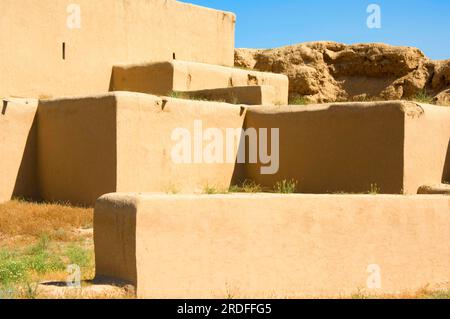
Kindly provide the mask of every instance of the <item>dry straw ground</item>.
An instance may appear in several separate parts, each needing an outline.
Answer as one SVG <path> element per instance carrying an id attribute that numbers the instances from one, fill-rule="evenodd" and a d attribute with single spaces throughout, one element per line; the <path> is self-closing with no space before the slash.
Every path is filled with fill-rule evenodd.
<path id="1" fill-rule="evenodd" d="M 19 236 L 23 236 L 38 237 L 44 234 L 55 236 L 62 240 L 65 240 L 72 235 L 74 229 L 87 229 L 92 228 L 93 216 L 93 210 L 88 208 L 78 208 L 65 205 L 55 204 L 47 204 L 29 203 L 22 201 L 11 201 L 0 206 L 0 234 L 10 237 Z"/>
<path id="2" fill-rule="evenodd" d="M 0 205 L 0 298 L 110 298 L 126 297 L 125 292 L 121 289 L 109 286 L 94 285 L 90 283 L 95 274 L 94 263 L 93 234 L 93 209 L 89 208 L 72 207 L 67 205 L 39 203 L 31 203 L 15 200 Z M 67 265 L 77 264 L 81 268 L 82 289 L 69 289 L 64 285 L 68 276 Z M 53 282 L 48 285 L 39 285 L 43 282 Z"/>

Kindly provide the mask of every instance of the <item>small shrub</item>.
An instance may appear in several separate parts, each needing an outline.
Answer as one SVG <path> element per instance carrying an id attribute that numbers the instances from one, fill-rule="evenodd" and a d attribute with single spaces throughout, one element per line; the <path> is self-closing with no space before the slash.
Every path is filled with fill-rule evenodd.
<path id="1" fill-rule="evenodd" d="M 439 300 L 446 299 L 444 300 L 450 299 L 450 289 L 441 289 L 443 290 L 431 291 L 424 295 L 424 298 L 429 299 Z"/>
<path id="2" fill-rule="evenodd" d="M 350 299 L 358 300 L 373 299 L 373 297 L 368 294 L 364 289 L 358 288 L 357 292 L 351 295 Z"/>
<path id="3" fill-rule="evenodd" d="M 297 181 L 293 179 L 289 180 L 284 180 L 280 182 L 277 182 L 274 188 L 274 191 L 277 193 L 286 194 L 290 194 L 295 193 L 297 189 L 298 181 Z"/>
<path id="4" fill-rule="evenodd" d="M 381 190 L 381 189 L 376 183 L 372 183 L 370 189 L 369 194 L 374 195 L 380 194 Z"/>
<path id="5" fill-rule="evenodd" d="M 434 103 L 433 98 L 427 91 L 426 89 L 419 91 L 413 98 L 413 100 L 421 103 L 432 104 Z"/>
<path id="6" fill-rule="evenodd" d="M 178 194 L 180 193 L 180 189 L 175 185 L 172 184 L 170 185 L 166 188 L 166 193 L 172 195 Z"/>
<path id="7" fill-rule="evenodd" d="M 46 235 L 42 235 L 38 243 L 29 249 L 22 258 L 23 258 L 28 270 L 34 271 L 40 274 L 44 274 L 53 271 L 59 271 L 64 269 L 64 263 L 57 255 L 51 254 L 48 250 L 49 237 Z"/>
<path id="8" fill-rule="evenodd" d="M 241 187 L 238 185 L 232 185 L 231 187 L 230 185 L 229 192 L 230 193 L 240 193 L 241 191 Z"/>
<path id="9" fill-rule="evenodd" d="M 217 187 L 209 185 L 208 183 L 203 189 L 203 193 L 206 194 L 212 195 L 213 194 L 219 194 L 221 193 L 219 189 Z"/>
<path id="10" fill-rule="evenodd" d="M 64 264 L 61 259 L 57 256 L 48 252 L 48 236 L 41 236 L 41 237 L 38 243 L 27 250 L 20 253 L 4 251 L 0 253 L 0 285 L 13 284 L 23 282 L 27 279 L 29 272 L 35 272 L 41 274 L 47 273 L 53 271 L 59 271 L 64 269 Z"/>
<path id="11" fill-rule="evenodd" d="M 26 259 L 27 269 L 34 271 L 40 274 L 43 274 L 55 271 L 61 271 L 65 269 L 64 263 L 59 257 L 49 253 L 49 252 L 45 251 L 40 254 L 30 256 Z"/>
<path id="12" fill-rule="evenodd" d="M 242 185 L 234 185 L 230 187 L 229 192 L 232 193 L 257 193 L 262 192 L 262 187 L 254 181 L 247 180 L 243 182 Z"/>
<path id="13" fill-rule="evenodd" d="M 87 250 L 79 246 L 74 245 L 67 248 L 65 255 L 67 256 L 70 262 L 70 264 L 74 264 L 79 266 L 80 267 L 86 267 L 90 264 L 91 260 L 91 256 Z"/>
<path id="14" fill-rule="evenodd" d="M 197 97 L 196 95 L 183 92 L 176 91 L 172 91 L 169 95 L 169 97 L 173 98 L 189 100 L 198 101 L 208 101 L 208 99 L 204 97 L 199 95 Z"/>
<path id="15" fill-rule="evenodd" d="M 306 105 L 310 104 L 310 101 L 304 96 L 297 96 L 291 99 L 289 104 L 292 105 Z"/>
<path id="16" fill-rule="evenodd" d="M 257 193 L 262 192 L 262 188 L 260 185 L 253 181 L 245 181 L 242 186 L 242 191 L 245 193 Z"/>
<path id="17" fill-rule="evenodd" d="M 0 282 L 2 285 L 20 282 L 20 281 L 24 279 L 26 275 L 26 265 L 22 262 L 18 260 L 7 260 L 9 261 L 5 261 L 0 264 Z"/>
<path id="18" fill-rule="evenodd" d="M 49 237 L 47 234 L 41 234 L 43 235 L 39 236 L 39 240 L 38 243 L 30 248 L 27 253 L 29 255 L 38 255 L 43 253 L 48 249 Z"/>
<path id="19" fill-rule="evenodd" d="M 169 95 L 169 97 L 174 98 L 182 99 L 186 99 L 186 97 L 184 93 L 176 91 L 172 91 Z"/>
<path id="20" fill-rule="evenodd" d="M 16 254 L 5 251 L 0 251 L 0 285 L 3 286 L 13 284 L 21 281 L 25 279 L 26 275 L 26 263 L 22 260 L 20 260 Z"/>

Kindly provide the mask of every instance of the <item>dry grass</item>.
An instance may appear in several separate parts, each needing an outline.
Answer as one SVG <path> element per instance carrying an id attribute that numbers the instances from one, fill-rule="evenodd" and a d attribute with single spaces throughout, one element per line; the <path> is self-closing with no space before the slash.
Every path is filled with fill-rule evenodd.
<path id="1" fill-rule="evenodd" d="M 263 190 L 261 186 L 255 182 L 250 180 L 245 180 L 242 184 L 236 185 L 232 185 L 229 190 L 230 193 L 261 193 Z"/>
<path id="2" fill-rule="evenodd" d="M 13 298 L 41 298 L 41 288 L 38 289 L 38 284 L 43 281 L 65 281 L 68 275 L 66 267 L 72 263 L 80 266 L 83 280 L 92 280 L 95 274 L 93 236 L 92 228 L 93 224 L 93 209 L 67 206 L 61 204 L 33 203 L 18 200 L 14 200 L 0 205 L 0 297 Z"/>
<path id="3" fill-rule="evenodd" d="M 37 238 L 43 234 L 46 234 L 53 238 L 63 240 L 71 240 L 71 236 L 68 235 L 76 229 L 83 229 L 92 228 L 93 222 L 93 208 L 79 208 L 55 204 L 46 204 L 30 203 L 18 200 L 14 200 L 0 205 L 0 237 L 29 236 Z"/>
<path id="4" fill-rule="evenodd" d="M 62 204 L 32 203 L 19 200 L 14 200 L 0 205 L 0 298 L 27 299 L 125 299 L 134 298 L 133 292 L 122 287 L 92 283 L 95 273 L 93 233 L 93 209 L 74 207 Z M 65 283 L 68 277 L 67 265 L 78 265 L 81 271 L 82 289 L 68 288 Z M 52 283 L 47 285 L 39 284 L 43 282 Z"/>
<path id="5" fill-rule="evenodd" d="M 397 294 L 389 294 L 373 295 L 365 291 L 360 291 L 352 295 L 350 299 L 391 299 L 389 300 L 396 299 L 408 300 L 421 299 L 450 299 L 450 289 L 448 285 L 438 288 L 431 288 L 428 286 L 422 288 L 417 291 L 404 292 Z"/>

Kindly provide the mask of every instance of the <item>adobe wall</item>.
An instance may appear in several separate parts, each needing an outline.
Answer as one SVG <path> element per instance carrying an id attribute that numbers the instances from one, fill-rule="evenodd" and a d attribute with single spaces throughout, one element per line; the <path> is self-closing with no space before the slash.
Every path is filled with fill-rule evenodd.
<path id="1" fill-rule="evenodd" d="M 341 195 L 284 195 L 256 194 L 197 196 L 191 195 L 109 194 L 97 200 L 94 217 L 94 234 L 97 278 L 110 277 L 124 280 L 136 285 L 138 298 L 223 298 L 230 295 L 237 298 L 349 297 L 362 289 L 370 294 L 395 293 L 418 290 L 424 287 L 448 282 L 450 278 L 450 251 L 447 246 L 450 239 L 450 198 L 445 196 Z M 378 267 L 380 289 L 369 290 L 372 267 Z"/>
<path id="2" fill-rule="evenodd" d="M 247 86 L 272 86 L 275 92 L 273 97 L 274 103 L 279 105 L 288 104 L 289 82 L 287 75 L 255 71 L 194 62 L 174 60 L 175 61 L 124 65 L 117 65 L 114 67 L 111 86 L 111 91 L 129 91 L 153 94 L 158 95 L 168 95 L 174 91 L 196 91 L 200 90 Z"/>
<path id="3" fill-rule="evenodd" d="M 116 120 L 117 108 L 116 99 L 113 93 L 96 97 L 59 99 L 40 102 L 38 114 L 38 180 L 41 197 L 47 201 L 55 201 L 70 202 L 74 204 L 92 204 L 100 195 L 117 190 L 117 163 Z"/>
<path id="4" fill-rule="evenodd" d="M 445 183 L 450 184 L 450 138 L 449 140 L 445 163 L 443 176 L 443 180 L 441 180 Z"/>
<path id="5" fill-rule="evenodd" d="M 11 154 L 4 161 L 1 191 L 3 200 L 9 200 L 11 196 L 39 198 L 49 201 L 69 201 L 75 204 L 93 205 L 99 196 L 112 192 L 126 192 L 201 193 L 208 187 L 220 191 L 248 178 L 270 190 L 278 181 L 294 179 L 298 181 L 297 193 L 364 193 L 374 190 L 381 193 L 416 193 L 422 185 L 437 185 L 448 178 L 450 129 L 448 125 L 450 112 L 447 108 L 402 102 L 339 104 L 317 106 L 243 107 L 222 103 L 163 98 L 139 93 L 116 92 L 92 97 L 45 100 L 40 102 L 36 122 L 35 117 L 37 102 L 10 102 L 1 118 L 2 132 L 1 154 Z M 239 136 L 235 139 L 231 160 L 227 161 L 226 129 L 238 129 L 244 126 L 257 128 L 280 128 L 279 171 L 273 175 L 261 175 L 261 163 L 235 164 Z M 219 128 L 223 157 L 216 162 L 208 163 L 203 154 L 209 142 L 203 139 L 200 162 L 195 161 L 195 123 L 201 119 L 201 135 L 209 128 Z M 179 140 L 179 136 L 174 139 L 172 135 L 175 129 L 186 129 L 189 135 L 190 162 L 177 164 L 171 155 Z"/>
<path id="6" fill-rule="evenodd" d="M 37 131 L 35 118 L 38 104 L 36 100 L 26 99 L 16 99 L 0 100 L 0 156 L 1 160 L 0 171 L 0 202 L 9 200 L 14 196 L 25 198 L 35 198 L 37 194 L 36 167 L 36 135 Z"/>
<path id="7" fill-rule="evenodd" d="M 70 2 L 63 0 L 1 0 L 0 5 L 2 16 L 0 23 L 0 43 L 3 48 L 0 52 L 0 97 L 16 96 L 29 97 L 54 97 L 106 93 L 110 87 L 112 67 L 119 63 L 136 63 L 150 61 L 172 60 L 174 55 L 178 59 L 230 66 L 234 66 L 234 38 L 235 18 L 234 14 L 201 7 L 172 0 L 79 0 L 74 2 L 81 7 L 81 28 L 68 28 L 67 19 L 71 22 L 70 26 L 77 26 L 73 19 L 75 11 L 67 11 Z M 65 43 L 65 59 L 63 59 L 63 43 Z"/>
<path id="8" fill-rule="evenodd" d="M 206 139 L 206 131 L 210 128 L 217 129 L 221 136 L 226 137 L 226 128 L 238 129 L 242 128 L 245 117 L 245 109 L 238 106 L 215 102 L 194 101 L 169 98 L 160 98 L 150 95 L 135 93 L 121 93 L 116 95 L 117 99 L 117 192 L 180 192 L 186 193 L 203 192 L 207 186 L 220 190 L 227 190 L 235 178 L 240 174 L 239 167 L 234 161 L 236 157 L 240 136 L 234 140 L 235 149 L 231 156 L 231 161 L 226 162 L 226 141 L 224 140 L 222 161 L 206 164 L 207 159 L 204 155 L 208 144 L 206 140 L 200 142 L 203 145 L 199 164 L 195 159 L 195 132 L 194 121 L 201 121 L 202 137 Z M 180 138 L 172 135 L 176 129 L 187 129 L 190 133 L 191 150 L 190 163 L 176 163 L 172 156 L 172 152 L 179 144 Z"/>
<path id="9" fill-rule="evenodd" d="M 298 181 L 298 192 L 303 193 L 368 192 L 375 183 L 382 193 L 401 193 L 403 188 L 405 116 L 402 102 L 385 102 L 381 103 L 350 103 L 298 106 L 266 107 L 248 107 L 245 126 L 257 128 L 280 128 L 280 167 L 278 173 L 273 175 L 260 175 L 261 163 L 246 165 L 246 176 L 258 183 L 271 189 L 278 181 L 294 179 Z"/>
<path id="10" fill-rule="evenodd" d="M 450 183 L 450 108 L 424 104 L 420 104 L 421 110 L 406 115 L 407 119 L 405 129 L 405 191 L 408 193 L 416 193 L 421 186 L 426 185 L 435 185 L 446 181 Z"/>
<path id="11" fill-rule="evenodd" d="M 177 164 L 173 161 L 171 151 L 176 142 L 172 140 L 173 129 L 184 128 L 194 132 L 194 120 L 202 120 L 203 131 L 210 127 L 219 128 L 225 136 L 225 128 L 242 128 L 246 112 L 240 107 L 226 104 L 184 100 L 168 98 L 164 100 L 155 96 L 137 93 L 118 92 L 99 96 L 73 99 L 69 98 L 41 102 L 38 117 L 38 164 L 39 186 L 43 199 L 50 201 L 68 201 L 78 204 L 93 205 L 98 197 L 106 193 L 115 192 L 202 192 L 206 186 L 227 189 L 238 172 L 234 162 L 235 154 L 232 154 L 232 162 L 207 165 L 193 162 L 186 164 Z M 193 146 L 194 140 L 193 134 L 191 141 Z"/>

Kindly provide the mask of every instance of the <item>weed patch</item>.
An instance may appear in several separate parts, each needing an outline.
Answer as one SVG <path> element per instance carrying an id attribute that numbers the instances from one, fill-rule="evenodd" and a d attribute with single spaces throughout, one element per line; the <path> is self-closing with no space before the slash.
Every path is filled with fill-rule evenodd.
<path id="1" fill-rule="evenodd" d="M 280 182 L 277 182 L 275 186 L 274 187 L 274 192 L 276 193 L 287 194 L 291 194 L 296 192 L 298 184 L 298 181 L 292 179 L 290 180 L 284 180 Z"/>

